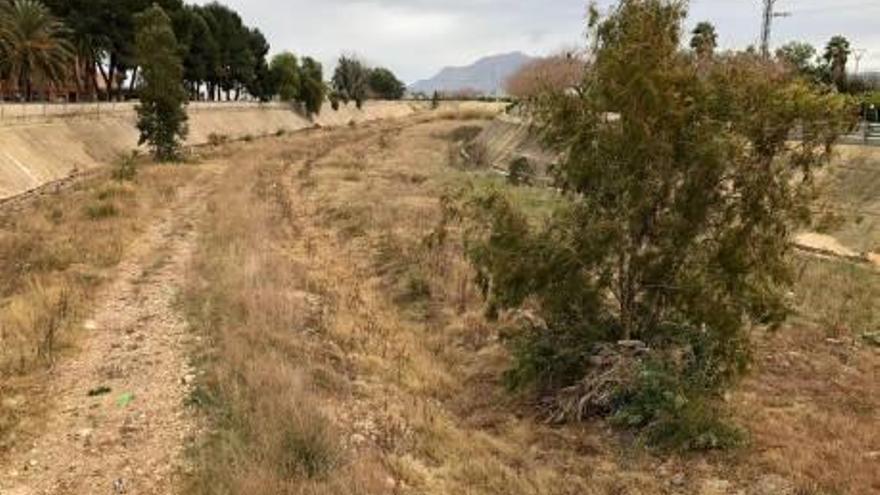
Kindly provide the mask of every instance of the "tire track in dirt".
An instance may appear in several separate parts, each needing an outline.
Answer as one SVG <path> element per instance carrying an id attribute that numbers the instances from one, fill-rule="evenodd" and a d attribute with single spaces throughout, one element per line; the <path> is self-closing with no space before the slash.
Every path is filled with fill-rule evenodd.
<path id="1" fill-rule="evenodd" d="M 223 168 L 204 164 L 202 175 L 179 189 L 175 200 L 134 245 L 116 270 L 115 279 L 103 290 L 91 319 L 86 321 L 79 352 L 61 362 L 53 372 L 47 398 L 52 403 L 49 418 L 39 437 L 12 450 L 5 466 L 0 467 L 0 495 L 82 494 L 166 494 L 175 492 L 180 476 L 188 470 L 183 452 L 197 431 L 195 416 L 185 405 L 194 375 L 187 362 L 190 339 L 185 319 L 175 304 L 185 276 L 185 268 L 196 245 L 196 225 L 205 207 L 205 199 Z"/>

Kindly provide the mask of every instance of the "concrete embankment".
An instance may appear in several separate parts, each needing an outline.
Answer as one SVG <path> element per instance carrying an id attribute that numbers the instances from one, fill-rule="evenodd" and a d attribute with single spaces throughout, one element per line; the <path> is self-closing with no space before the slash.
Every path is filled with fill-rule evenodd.
<path id="1" fill-rule="evenodd" d="M 487 153 L 488 164 L 499 170 L 506 171 L 512 162 L 519 158 L 526 158 L 535 170 L 538 176 L 546 176 L 549 166 L 556 160 L 556 156 L 544 148 L 537 133 L 530 125 L 519 118 L 502 114 L 496 117 L 481 133 L 477 138 L 477 142 L 483 145 Z"/>
<path id="2" fill-rule="evenodd" d="M 12 197 L 47 184 L 112 162 L 121 154 L 137 148 L 138 135 L 135 125 L 134 103 L 105 104 L 72 105 L 0 105 L 0 199 Z M 318 124 L 325 127 L 346 125 L 353 121 L 358 122 L 407 117 L 425 106 L 411 102 L 367 102 L 361 111 L 350 105 L 334 112 L 328 105 L 313 122 L 284 104 L 226 103 L 194 103 L 189 106 L 189 134 L 186 145 L 206 144 L 212 134 L 232 139 L 272 134 L 280 130 L 297 131 Z"/>

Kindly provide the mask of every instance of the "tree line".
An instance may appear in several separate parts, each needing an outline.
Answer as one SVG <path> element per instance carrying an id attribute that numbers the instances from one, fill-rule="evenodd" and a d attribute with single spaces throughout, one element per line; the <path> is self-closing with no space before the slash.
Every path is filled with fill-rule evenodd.
<path id="1" fill-rule="evenodd" d="M 846 70 L 853 52 L 850 41 L 844 36 L 836 35 L 829 40 L 821 54 L 814 46 L 807 42 L 793 41 L 778 48 L 775 53 L 775 59 L 813 83 L 833 86 L 841 93 L 859 94 L 869 89 L 857 75 L 851 77 Z M 703 59 L 713 56 L 717 47 L 718 36 L 714 24 L 707 22 L 700 22 L 691 33 L 690 47 L 698 57 Z M 755 48 L 751 47 L 746 51 L 755 52 Z"/>
<path id="2" fill-rule="evenodd" d="M 332 84 L 325 83 L 322 65 L 313 58 L 305 57 L 300 60 L 285 51 L 268 61 L 270 46 L 261 30 L 246 24 L 235 10 L 216 2 L 202 6 L 185 4 L 182 0 L 0 0 L 0 72 L 4 97 L 25 100 L 61 98 L 69 100 L 121 99 L 136 96 L 142 77 L 136 42 L 137 17 L 153 5 L 160 7 L 170 21 L 182 67 L 182 81 L 190 100 L 237 100 L 245 96 L 264 101 L 280 96 L 283 101 L 299 101 L 316 113 L 325 95 L 334 94 L 344 101 L 352 100 L 360 104 L 368 97 L 395 99 L 402 97 L 406 87 L 386 68 L 371 69 L 359 62 L 355 68 L 361 77 L 351 77 L 350 57 L 343 57 Z"/>

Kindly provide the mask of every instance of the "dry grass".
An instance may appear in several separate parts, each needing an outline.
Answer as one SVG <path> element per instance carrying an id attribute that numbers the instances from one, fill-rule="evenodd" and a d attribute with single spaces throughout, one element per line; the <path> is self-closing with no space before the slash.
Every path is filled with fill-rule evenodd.
<path id="1" fill-rule="evenodd" d="M 426 242 L 440 219 L 439 197 L 450 188 L 472 183 L 475 187 L 506 187 L 502 178 L 448 167 L 447 136 L 463 124 L 453 119 L 416 117 L 405 126 L 386 124 L 284 137 L 224 150 L 233 168 L 214 198 L 186 303 L 207 344 L 202 364 L 207 373 L 194 400 L 208 409 L 216 432 L 199 451 L 203 466 L 190 491 L 205 493 L 599 494 L 709 493 L 784 494 L 862 494 L 879 490 L 880 477 L 871 465 L 880 446 L 876 425 L 878 353 L 854 338 L 829 340 L 828 323 L 875 301 L 876 292 L 857 292 L 866 281 L 823 265 L 805 268 L 802 289 L 794 297 L 806 311 L 791 327 L 775 334 L 757 335 L 755 372 L 731 397 L 738 421 L 750 430 L 750 445 L 739 452 L 706 457 L 660 457 L 611 434 L 602 423 L 555 428 L 544 424 L 499 382 L 509 360 L 496 326 L 486 321 L 461 246 L 454 234 L 442 243 Z M 538 188 L 514 188 L 509 194 L 538 220 L 553 208 L 554 196 Z M 855 305 L 822 295 L 818 281 L 828 279 L 854 293 Z M 873 325 L 873 317 L 855 315 L 843 325 L 847 330 Z"/>
<path id="2" fill-rule="evenodd" d="M 820 220 L 826 221 L 819 224 L 820 229 L 833 235 L 846 245 L 857 251 L 869 251 L 880 252 L 880 197 L 877 193 L 880 188 L 880 147 L 841 146 L 837 154 L 835 161 L 828 169 L 822 180 L 823 193 L 818 202 Z"/>
<path id="3" fill-rule="evenodd" d="M 111 275 L 112 268 L 120 261 L 127 247 L 143 230 L 151 218 L 173 198 L 177 186 L 191 179 L 196 172 L 193 167 L 146 167 L 134 183 L 121 183 L 111 180 L 107 172 L 54 194 L 44 194 L 28 202 L 7 207 L 0 214 L 0 402 L 0 451 L 22 418 L 27 417 L 36 425 L 39 406 L 32 401 L 45 383 L 45 373 L 59 357 L 75 347 L 80 328 L 98 290 Z"/>

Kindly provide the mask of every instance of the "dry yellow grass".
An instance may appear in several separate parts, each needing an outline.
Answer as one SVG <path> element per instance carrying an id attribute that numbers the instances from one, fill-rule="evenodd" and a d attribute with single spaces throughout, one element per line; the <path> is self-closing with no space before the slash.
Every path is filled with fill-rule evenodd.
<path id="1" fill-rule="evenodd" d="M 144 167 L 134 183 L 121 183 L 111 180 L 108 173 L 103 173 L 58 192 L 48 192 L 32 199 L 3 207 L 0 211 L 0 454 L 15 435 L 15 430 L 21 419 L 27 418 L 31 428 L 38 429 L 41 409 L 49 399 L 39 397 L 48 377 L 46 373 L 60 356 L 75 348 L 79 331 L 98 290 L 111 276 L 113 267 L 119 262 L 128 245 L 141 233 L 151 217 L 164 207 L 175 194 L 176 188 L 198 173 L 195 167 L 152 167 Z"/>
<path id="2" fill-rule="evenodd" d="M 448 167 L 447 138 L 462 123 L 444 116 L 298 135 L 226 147 L 220 155 L 232 164 L 203 229 L 202 246 L 192 270 L 187 305 L 206 342 L 202 365 L 207 372 L 194 399 L 208 410 L 215 433 L 199 450 L 202 469 L 189 488 L 200 493 L 605 494 L 862 494 L 880 490 L 880 476 L 872 467 L 880 446 L 876 424 L 878 353 L 852 340 L 842 345 L 826 341 L 827 330 L 817 314 L 808 314 L 777 334 L 755 335 L 757 348 L 755 372 L 729 399 L 738 421 L 750 431 L 750 444 L 741 451 L 701 457 L 679 457 L 647 452 L 599 424 L 548 427 L 528 404 L 506 392 L 500 378 L 509 361 L 496 326 L 486 321 L 460 243 L 453 237 L 443 244 L 425 242 L 440 220 L 440 196 L 451 186 L 467 183 L 504 185 L 488 176 L 473 175 Z M 514 190 L 514 197 L 537 214 L 545 214 L 553 200 L 537 190 Z M 818 307 L 819 294 L 805 286 L 797 296 L 805 311 Z M 827 314 L 842 310 L 828 303 Z"/>

